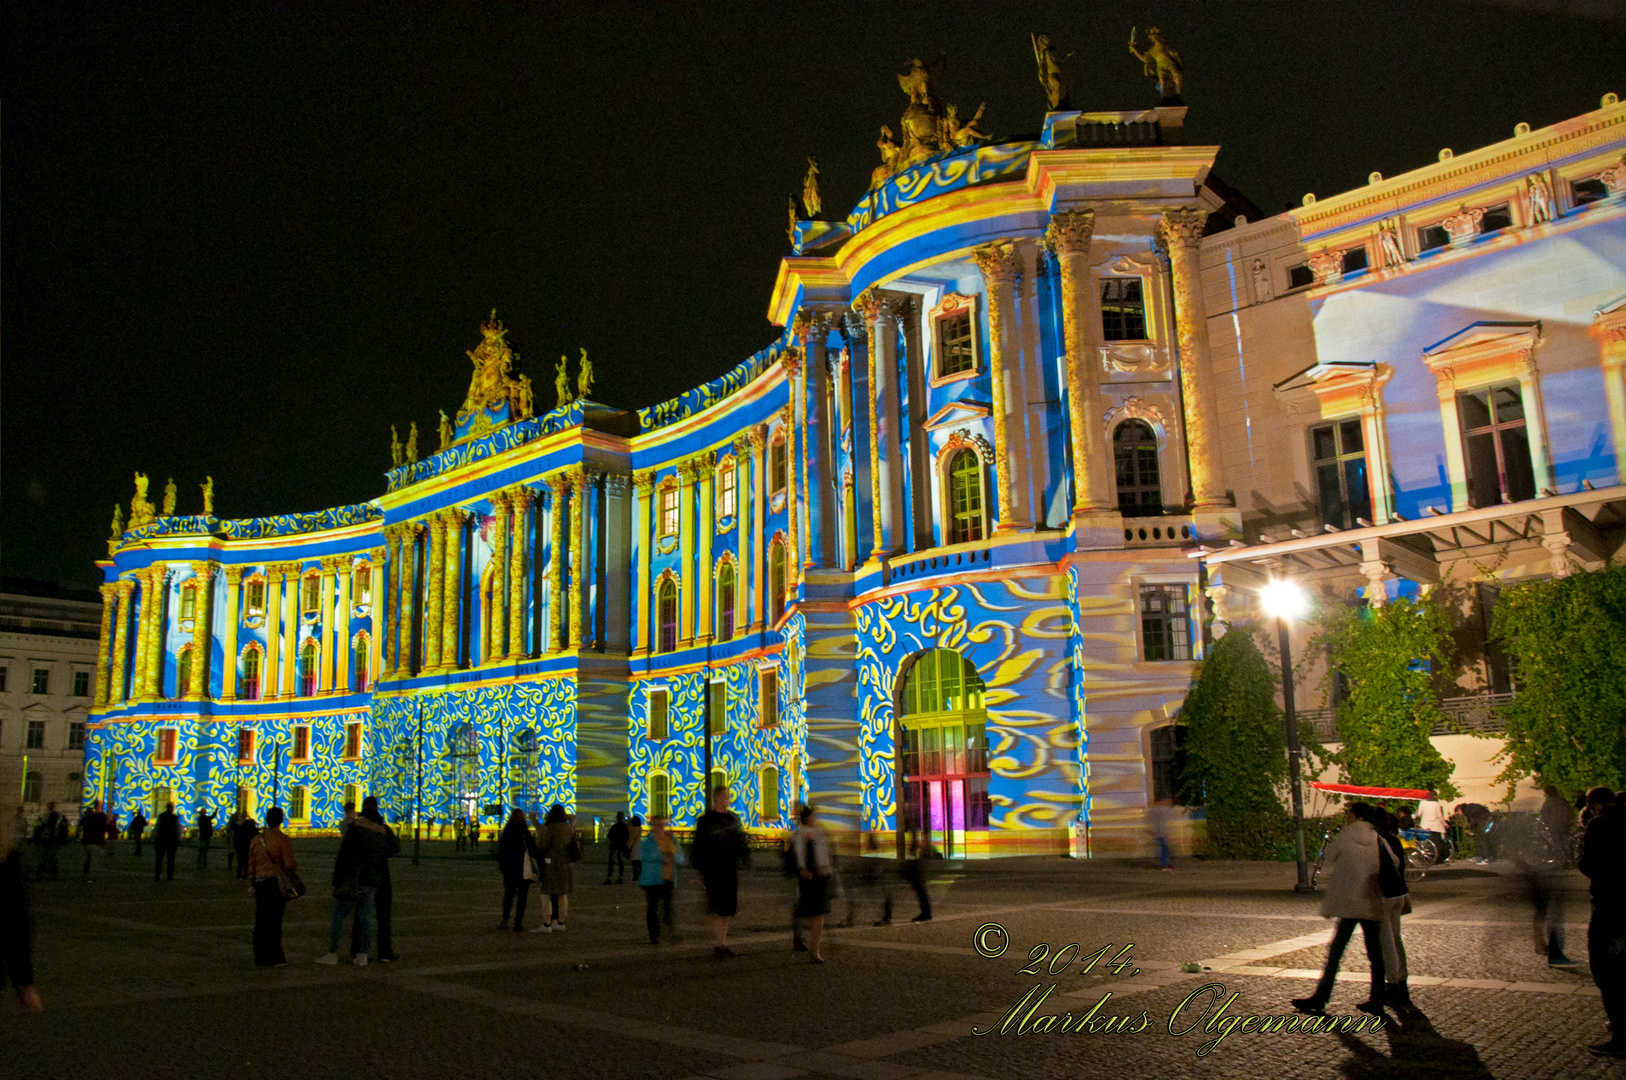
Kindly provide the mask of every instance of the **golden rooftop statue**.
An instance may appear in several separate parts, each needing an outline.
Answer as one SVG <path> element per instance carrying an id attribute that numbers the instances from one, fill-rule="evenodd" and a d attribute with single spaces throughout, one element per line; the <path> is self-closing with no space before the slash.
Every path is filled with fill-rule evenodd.
<path id="1" fill-rule="evenodd" d="M 789 208 L 789 224 L 787 230 L 787 235 L 794 246 L 796 241 L 796 227 L 798 219 L 796 200 L 795 195 L 788 196 Z"/>
<path id="2" fill-rule="evenodd" d="M 206 476 L 206 481 L 200 485 L 203 501 L 203 516 L 213 516 L 213 483 L 212 476 Z"/>
<path id="3" fill-rule="evenodd" d="M 521 386 L 512 371 L 520 359 L 505 340 L 506 330 L 493 309 L 489 318 L 481 323 L 482 341 L 475 349 L 467 352 L 473 366 L 468 393 L 456 416 L 456 427 L 461 428 L 469 420 L 475 420 L 466 434 L 471 437 L 481 435 L 498 425 L 479 415 L 483 410 L 515 401 Z"/>
<path id="4" fill-rule="evenodd" d="M 803 203 L 807 215 L 809 219 L 817 218 L 822 209 L 822 202 L 818 186 L 819 169 L 815 159 L 810 155 L 808 159 L 808 169 L 804 179 L 803 190 Z"/>
<path id="5" fill-rule="evenodd" d="M 109 538 L 110 554 L 122 539 L 124 531 L 122 513 L 122 508 L 119 503 L 115 503 L 111 525 L 111 534 Z"/>
<path id="6" fill-rule="evenodd" d="M 985 109 L 984 103 L 968 123 L 960 124 L 957 107 L 943 103 L 933 90 L 933 83 L 942 76 L 947 61 L 940 58 L 928 64 L 916 58 L 909 61 L 908 69 L 897 76 L 900 88 L 909 96 L 910 102 L 901 119 L 902 144 L 896 144 L 891 128 L 883 127 L 877 145 L 884 163 L 872 173 L 871 190 L 881 186 L 888 177 L 944 150 L 971 145 L 989 137 L 976 127 Z"/>
<path id="7" fill-rule="evenodd" d="M 441 409 L 439 413 L 439 422 L 438 431 L 440 444 L 438 449 L 443 450 L 448 448 L 454 440 L 455 434 L 454 427 L 445 410 Z"/>
<path id="8" fill-rule="evenodd" d="M 562 354 L 556 366 L 555 386 L 556 390 L 556 408 L 562 408 L 568 405 L 574 400 L 571 391 L 569 374 L 567 369 L 568 361 L 566 356 Z"/>
<path id="9" fill-rule="evenodd" d="M 418 460 L 417 449 L 418 431 L 414 420 L 410 425 L 409 434 L 405 449 L 406 463 L 414 463 Z"/>
<path id="10" fill-rule="evenodd" d="M 391 424 L 391 443 L 390 447 L 392 467 L 400 467 L 404 461 L 403 449 L 396 426 Z"/>
<path id="11" fill-rule="evenodd" d="M 161 516 L 169 517 L 174 515 L 177 498 L 177 490 L 175 482 L 172 477 L 167 480 L 163 498 Z"/>
<path id="12" fill-rule="evenodd" d="M 594 367 L 588 356 L 588 352 L 583 346 L 581 350 L 580 369 L 577 384 L 578 391 L 577 396 L 579 400 L 586 400 L 589 396 L 594 378 Z"/>
<path id="13" fill-rule="evenodd" d="M 1180 53 L 1165 42 L 1161 30 L 1154 26 L 1147 31 L 1148 42 L 1144 52 L 1137 48 L 1136 28 L 1132 27 L 1129 49 L 1132 54 L 1142 62 L 1144 76 L 1155 79 L 1161 102 L 1177 102 L 1181 100 L 1183 88 L 1183 65 Z"/>
<path id="14" fill-rule="evenodd" d="M 1050 111 L 1062 111 L 1070 108 L 1068 85 L 1061 64 L 1073 54 L 1059 55 L 1047 35 L 1030 35 L 1038 71 L 1038 79 L 1046 94 Z"/>
<path id="15" fill-rule="evenodd" d="M 875 190 L 884 184 L 897 170 L 898 163 L 901 157 L 901 150 L 890 127 L 882 124 L 876 145 L 882 156 L 882 164 L 872 171 L 870 190 Z"/>
<path id="16" fill-rule="evenodd" d="M 151 523 L 155 518 L 154 508 L 148 497 L 149 479 L 147 475 L 137 471 L 134 475 L 135 491 L 130 506 L 129 528 L 134 529 Z"/>

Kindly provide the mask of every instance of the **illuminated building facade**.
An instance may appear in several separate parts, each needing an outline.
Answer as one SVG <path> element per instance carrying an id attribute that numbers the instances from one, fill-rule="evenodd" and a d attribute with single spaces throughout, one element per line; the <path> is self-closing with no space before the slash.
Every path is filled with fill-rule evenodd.
<path id="1" fill-rule="evenodd" d="M 1626 109 L 1610 99 L 1596 112 L 1263 220 L 1210 173 L 1217 148 L 1183 141 L 1184 105 L 1124 113 L 1049 112 L 1038 141 L 988 143 L 950 119 L 918 65 L 902 130 L 867 196 L 842 220 L 796 219 L 768 311 L 781 336 L 727 375 L 666 403 L 628 413 L 594 403 L 560 371 L 556 407 L 537 416 L 496 317 L 483 324 L 468 396 L 433 455 L 403 454 L 376 500 L 320 513 L 236 521 L 155 511 L 142 490 L 109 555 L 85 789 L 121 810 L 172 796 L 185 813 L 283 805 L 298 829 L 331 827 L 346 800 L 377 793 L 392 813 L 497 818 L 507 806 L 696 816 L 708 774 L 728 778 L 749 827 L 779 831 L 810 796 L 834 827 L 891 842 L 921 828 L 950 856 L 1133 850 L 1179 754 L 1174 720 L 1206 640 L 1236 614 L 1261 566 L 1316 556 L 1267 548 L 1296 528 L 1330 567 L 1376 597 L 1432 574 L 1405 524 L 1508 510 L 1549 523 L 1511 538 L 1513 575 L 1602 558 L 1625 495 Z"/>

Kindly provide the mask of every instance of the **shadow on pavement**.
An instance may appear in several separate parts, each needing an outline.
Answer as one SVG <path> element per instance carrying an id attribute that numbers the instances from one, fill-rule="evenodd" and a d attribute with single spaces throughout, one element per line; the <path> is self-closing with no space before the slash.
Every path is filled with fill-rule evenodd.
<path id="1" fill-rule="evenodd" d="M 1477 1049 L 1469 1043 L 1443 1038 L 1420 1011 L 1397 1019 L 1390 1013 L 1385 1028 L 1389 1041 L 1390 1054 L 1386 1056 L 1354 1037 L 1340 1031 L 1338 1037 L 1353 1056 L 1341 1066 L 1341 1073 L 1349 1080 L 1472 1080 L 1492 1080 L 1492 1074 L 1481 1061 Z"/>

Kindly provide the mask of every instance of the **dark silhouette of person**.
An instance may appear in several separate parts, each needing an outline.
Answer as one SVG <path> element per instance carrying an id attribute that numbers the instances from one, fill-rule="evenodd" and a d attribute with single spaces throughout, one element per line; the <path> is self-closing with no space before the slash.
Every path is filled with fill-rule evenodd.
<path id="1" fill-rule="evenodd" d="M 167 880 L 173 880 L 176 855 L 180 844 L 181 834 L 180 821 L 175 811 L 173 802 L 169 802 L 155 824 L 154 835 L 155 864 L 154 881 L 158 880 L 167 863 Z"/>

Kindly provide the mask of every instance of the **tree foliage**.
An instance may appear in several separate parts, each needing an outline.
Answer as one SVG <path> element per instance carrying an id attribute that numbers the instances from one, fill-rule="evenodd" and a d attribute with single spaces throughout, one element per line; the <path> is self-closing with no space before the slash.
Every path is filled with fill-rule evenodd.
<path id="1" fill-rule="evenodd" d="M 1450 670 L 1451 632 L 1446 599 L 1437 591 L 1417 599 L 1397 598 L 1377 607 L 1353 608 L 1337 605 L 1324 606 L 1319 617 L 1320 627 L 1310 648 L 1326 647 L 1329 655 L 1328 684 L 1341 671 L 1349 691 L 1337 705 L 1337 724 L 1343 747 L 1334 757 L 1348 783 L 1366 786 L 1432 789 L 1448 800 L 1459 794 L 1449 779 L 1454 767 L 1431 743 L 1432 730 L 1444 718 L 1433 683 L 1433 670 Z"/>
<path id="2" fill-rule="evenodd" d="M 1507 721 L 1505 767 L 1497 779 L 1512 787 L 1522 777 L 1535 776 L 1558 787 L 1568 799 L 1590 786 L 1626 787 L 1626 566 L 1608 566 L 1601 570 L 1509 586 L 1500 593 L 1493 617 L 1493 630 L 1513 663 L 1516 694 L 1504 713 Z"/>
<path id="3" fill-rule="evenodd" d="M 1286 737 L 1282 714 L 1275 700 L 1276 676 L 1247 628 L 1239 626 L 1220 638 L 1199 666 L 1195 684 L 1181 710 L 1180 721 L 1186 726 L 1184 768 L 1181 779 L 1182 799 L 1189 803 L 1206 802 L 1209 851 L 1218 858 L 1273 858 L 1276 838 L 1281 834 L 1287 816 L 1276 791 L 1287 777 Z"/>

